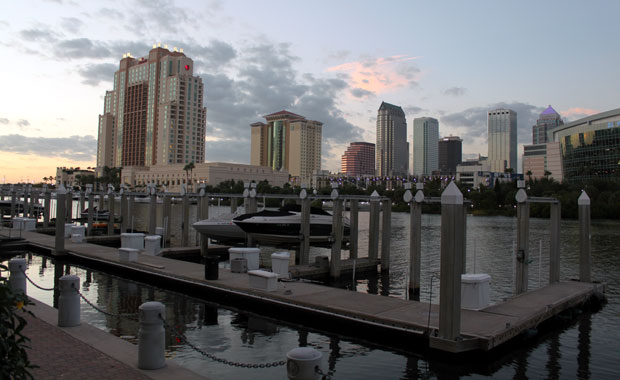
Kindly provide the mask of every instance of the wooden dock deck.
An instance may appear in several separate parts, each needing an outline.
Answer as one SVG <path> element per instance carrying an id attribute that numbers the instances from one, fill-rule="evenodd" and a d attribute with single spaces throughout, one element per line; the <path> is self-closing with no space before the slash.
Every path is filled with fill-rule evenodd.
<path id="1" fill-rule="evenodd" d="M 565 310 L 579 305 L 597 293 L 606 291 L 604 284 L 576 282 L 561 282 L 525 293 L 498 304 L 476 311 L 463 309 L 461 315 L 461 339 L 453 341 L 443 340 L 435 336 L 438 326 L 439 309 L 438 305 L 376 295 L 361 293 L 304 282 L 280 282 L 277 291 L 268 292 L 250 288 L 247 274 L 231 273 L 228 269 L 220 268 L 218 280 L 210 281 L 204 279 L 204 265 L 141 254 L 137 263 L 119 262 L 117 249 L 85 243 L 75 244 L 66 239 L 65 246 L 68 256 L 74 256 L 84 260 L 98 262 L 127 271 L 132 271 L 210 290 L 246 300 L 251 304 L 277 307 L 346 324 L 354 323 L 358 326 L 366 326 L 386 334 L 428 336 L 428 347 L 442 351 L 456 353 L 479 350 L 488 351 Z M 54 250 L 54 236 L 24 231 L 22 235 L 30 245 L 47 250 Z"/>

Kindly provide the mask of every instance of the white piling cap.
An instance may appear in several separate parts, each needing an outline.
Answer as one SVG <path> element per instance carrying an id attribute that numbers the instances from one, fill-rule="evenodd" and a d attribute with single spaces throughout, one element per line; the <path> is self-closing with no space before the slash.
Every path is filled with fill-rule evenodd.
<path id="1" fill-rule="evenodd" d="M 380 196 L 378 192 L 375 190 L 371 195 L 371 197 L 378 197 Z"/>
<path id="2" fill-rule="evenodd" d="M 590 205 L 590 199 L 585 190 L 582 190 L 582 193 L 578 199 L 578 205 Z"/>
<path id="3" fill-rule="evenodd" d="M 293 349 L 287 353 L 287 358 L 295 360 L 304 361 L 312 361 L 320 359 L 322 356 L 321 352 L 317 350 L 310 347 L 299 347 Z"/>
<path id="4" fill-rule="evenodd" d="M 454 182 L 451 182 L 444 191 L 441 196 L 441 204 L 463 204 L 463 196 L 462 194 Z"/>

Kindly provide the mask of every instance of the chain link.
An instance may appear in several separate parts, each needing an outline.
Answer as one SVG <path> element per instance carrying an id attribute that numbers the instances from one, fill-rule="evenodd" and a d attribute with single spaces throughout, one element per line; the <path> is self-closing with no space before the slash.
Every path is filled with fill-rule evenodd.
<path id="1" fill-rule="evenodd" d="M 137 314 L 117 314 L 106 311 L 102 309 L 95 305 L 86 298 L 77 288 L 73 287 L 73 283 L 72 285 L 73 289 L 77 292 L 82 299 L 95 310 L 100 312 L 105 315 L 112 317 L 120 318 L 124 318 L 133 321 L 139 322 L 139 320 L 137 316 Z"/>
<path id="2" fill-rule="evenodd" d="M 50 291 L 57 290 L 57 288 L 56 287 L 48 288 L 43 287 L 38 285 L 27 275 L 25 271 L 23 271 L 23 273 L 28 281 L 34 286 L 39 289 L 46 291 Z"/>
<path id="3" fill-rule="evenodd" d="M 161 319 L 165 327 L 169 329 L 172 334 L 176 337 L 178 341 L 183 343 L 204 356 L 214 361 L 227 365 L 243 368 L 269 368 L 274 367 L 286 365 L 286 361 L 278 361 L 267 363 L 246 363 L 236 362 L 221 358 L 218 357 L 205 351 L 188 341 L 186 337 L 174 327 L 168 324 L 160 315 L 160 319 Z"/>
<path id="4" fill-rule="evenodd" d="M 331 380 L 331 376 L 334 375 L 329 370 L 328 373 L 324 373 L 318 366 L 316 367 L 315 368 L 315 373 L 319 374 L 320 375 L 322 380 Z"/>

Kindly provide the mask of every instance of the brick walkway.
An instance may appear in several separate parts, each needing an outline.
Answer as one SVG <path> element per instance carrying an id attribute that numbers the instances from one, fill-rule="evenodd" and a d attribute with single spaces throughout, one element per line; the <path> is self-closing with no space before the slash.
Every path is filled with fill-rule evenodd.
<path id="1" fill-rule="evenodd" d="M 25 315 L 28 322 L 23 334 L 31 339 L 28 355 L 31 362 L 40 367 L 31 371 L 35 379 L 84 379 L 89 378 L 118 380 L 123 379 L 150 379 L 136 370 L 114 359 L 69 335 L 60 329 L 32 316 Z"/>

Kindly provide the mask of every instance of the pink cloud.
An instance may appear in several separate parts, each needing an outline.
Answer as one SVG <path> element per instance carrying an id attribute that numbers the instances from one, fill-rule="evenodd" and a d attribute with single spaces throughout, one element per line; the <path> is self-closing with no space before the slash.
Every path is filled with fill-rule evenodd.
<path id="1" fill-rule="evenodd" d="M 328 68 L 327 71 L 336 72 L 343 72 L 349 74 L 349 83 L 351 87 L 361 89 L 376 94 L 388 92 L 397 88 L 415 84 L 418 77 L 419 69 L 413 65 L 413 61 L 420 58 L 406 55 L 396 55 L 387 57 L 372 58 L 361 61 L 350 62 Z"/>
<path id="2" fill-rule="evenodd" d="M 573 107 L 563 111 L 558 112 L 562 115 L 562 116 L 570 119 L 577 119 L 595 114 L 599 113 L 600 111 L 592 109 L 579 107 Z"/>

